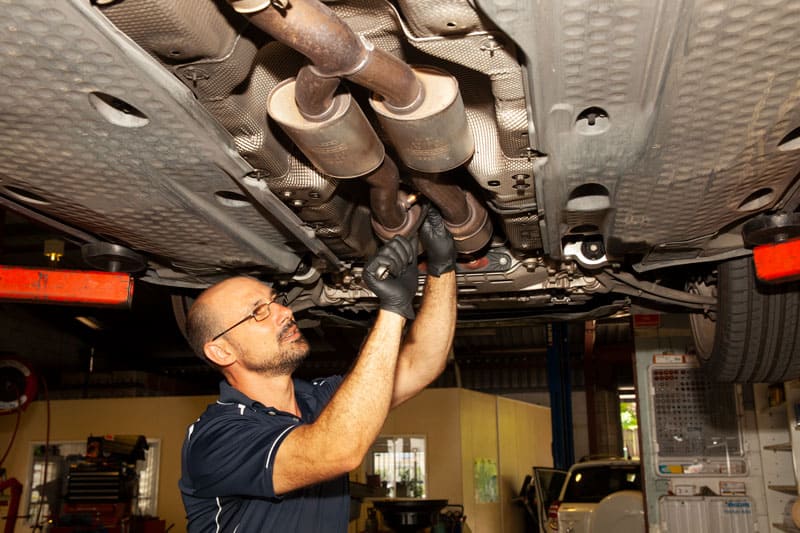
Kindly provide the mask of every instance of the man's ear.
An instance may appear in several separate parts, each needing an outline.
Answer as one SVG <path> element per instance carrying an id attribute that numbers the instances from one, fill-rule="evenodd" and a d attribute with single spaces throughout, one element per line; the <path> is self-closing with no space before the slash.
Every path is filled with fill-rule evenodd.
<path id="1" fill-rule="evenodd" d="M 221 341 L 209 341 L 204 346 L 204 354 L 211 362 L 220 367 L 224 367 L 233 363 L 236 359 L 235 355 L 232 350 L 230 344 L 226 342 L 222 339 Z"/>

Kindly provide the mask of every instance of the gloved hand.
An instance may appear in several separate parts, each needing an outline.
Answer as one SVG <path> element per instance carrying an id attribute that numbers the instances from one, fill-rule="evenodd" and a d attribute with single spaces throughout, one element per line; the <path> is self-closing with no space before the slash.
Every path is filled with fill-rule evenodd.
<path id="1" fill-rule="evenodd" d="M 440 212 L 436 208 L 431 207 L 420 229 L 419 233 L 422 244 L 427 254 L 427 270 L 428 274 L 438 277 L 447 272 L 455 270 L 456 251 L 454 241 L 452 236 L 445 226 Z"/>
<path id="2" fill-rule="evenodd" d="M 418 278 L 417 259 L 417 244 L 415 239 L 413 243 L 401 236 L 396 236 L 381 247 L 376 254 L 366 265 L 363 276 L 369 289 L 379 298 L 379 308 L 399 314 L 408 319 L 413 319 L 415 315 L 412 304 L 417 287 Z"/>

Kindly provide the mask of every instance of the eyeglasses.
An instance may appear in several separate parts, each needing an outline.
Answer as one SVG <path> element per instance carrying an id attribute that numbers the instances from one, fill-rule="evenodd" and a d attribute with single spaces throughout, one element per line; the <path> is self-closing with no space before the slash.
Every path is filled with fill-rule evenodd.
<path id="1" fill-rule="evenodd" d="M 286 295 L 282 293 L 279 293 L 274 296 L 272 300 L 258 304 L 249 314 L 211 339 L 212 342 L 216 340 L 232 330 L 233 329 L 251 319 L 258 321 L 262 321 L 269 317 L 271 313 L 270 304 L 275 303 L 284 306 L 287 304 Z"/>

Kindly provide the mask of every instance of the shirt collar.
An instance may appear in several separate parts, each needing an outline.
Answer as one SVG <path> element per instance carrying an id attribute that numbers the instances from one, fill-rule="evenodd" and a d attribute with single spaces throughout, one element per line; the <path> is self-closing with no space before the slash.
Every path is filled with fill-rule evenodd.
<path id="1" fill-rule="evenodd" d="M 294 384 L 295 396 L 301 395 L 307 397 L 313 397 L 314 395 L 315 388 L 313 384 L 309 382 L 304 380 L 295 379 L 293 379 Z"/>
<path id="2" fill-rule="evenodd" d="M 220 393 L 220 402 L 225 403 L 233 403 L 242 404 L 250 407 L 254 407 L 260 403 L 251 399 L 241 392 L 230 385 L 226 380 L 222 380 L 219 385 Z"/>
<path id="3" fill-rule="evenodd" d="M 273 407 L 271 406 L 263 406 L 260 402 L 253 400 L 237 389 L 233 387 L 225 380 L 221 380 L 219 385 L 220 395 L 220 402 L 225 403 L 233 403 L 242 404 L 246 406 L 254 408 L 259 407 Z M 293 380 L 296 399 L 303 398 L 307 402 L 314 397 L 314 385 L 306 381 L 294 378 Z"/>

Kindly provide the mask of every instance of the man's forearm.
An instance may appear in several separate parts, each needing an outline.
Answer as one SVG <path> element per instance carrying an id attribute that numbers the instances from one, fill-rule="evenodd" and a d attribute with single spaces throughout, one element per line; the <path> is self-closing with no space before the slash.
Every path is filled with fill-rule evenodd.
<path id="1" fill-rule="evenodd" d="M 279 449 L 273 479 L 276 493 L 280 494 L 342 474 L 358 466 L 379 432 L 389 411 L 400 342 L 405 319 L 397 313 L 380 311 L 374 326 L 368 335 L 355 364 L 329 403 L 313 424 L 300 426 L 289 435 Z"/>
<path id="2" fill-rule="evenodd" d="M 317 421 L 324 431 L 329 432 L 348 444 L 356 455 L 367 450 L 377 435 L 389 410 L 393 381 L 392 377 L 395 373 L 404 320 L 399 314 L 381 311 L 374 326 L 366 338 L 355 364 L 330 402 Z"/>
<path id="3" fill-rule="evenodd" d="M 415 395 L 434 380 L 445 369 L 447 357 L 452 345 L 456 320 L 456 291 L 455 272 L 450 271 L 438 277 L 428 276 L 426 282 L 422 304 L 412 325 L 401 347 L 395 386 L 395 393 L 392 401 L 393 407 Z"/>
<path id="4" fill-rule="evenodd" d="M 405 355 L 405 351 L 413 352 L 413 357 L 420 359 L 437 358 L 444 352 L 445 358 L 452 344 L 455 329 L 456 317 L 456 291 L 455 272 L 450 271 L 439 277 L 428 276 L 426 282 L 421 306 L 417 314 L 417 318 L 412 324 L 407 338 L 401 347 L 401 357 Z"/>

